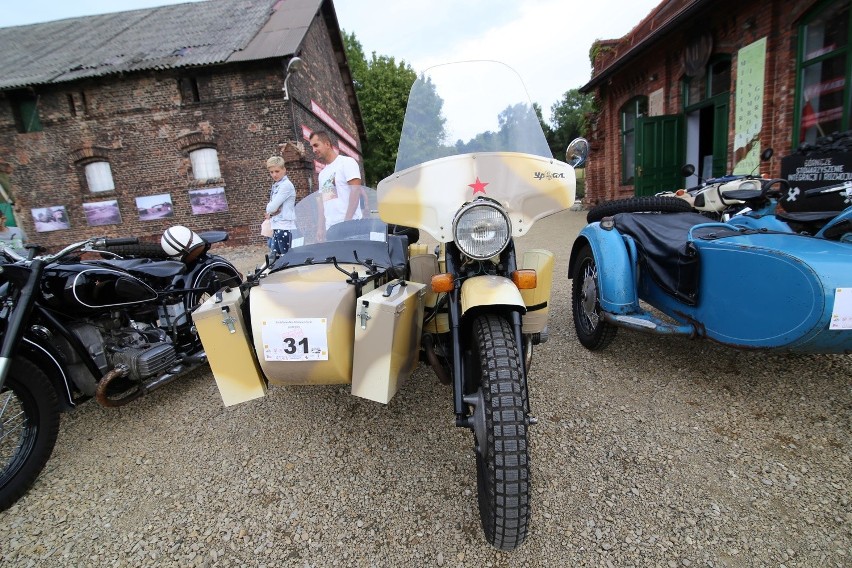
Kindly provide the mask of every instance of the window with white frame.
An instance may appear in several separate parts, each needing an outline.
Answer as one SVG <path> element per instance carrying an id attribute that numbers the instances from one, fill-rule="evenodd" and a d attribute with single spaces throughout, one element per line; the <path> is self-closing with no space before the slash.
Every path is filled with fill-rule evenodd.
<path id="1" fill-rule="evenodd" d="M 794 146 L 804 142 L 814 143 L 816 139 L 836 131 L 848 130 L 852 121 L 852 89 L 850 85 L 852 81 L 852 47 L 850 43 L 850 30 L 852 26 L 852 2 L 845 0 L 818 4 L 816 11 L 805 18 L 799 29 L 798 88 L 796 122 L 799 129 L 794 129 Z"/>
<path id="2" fill-rule="evenodd" d="M 115 187 L 109 162 L 105 161 L 97 161 L 85 165 L 85 172 L 86 180 L 89 190 L 94 193 L 109 191 L 113 191 Z"/>
<path id="3" fill-rule="evenodd" d="M 190 152 L 193 175 L 196 180 L 216 179 L 221 177 L 217 151 L 213 148 L 200 148 Z"/>

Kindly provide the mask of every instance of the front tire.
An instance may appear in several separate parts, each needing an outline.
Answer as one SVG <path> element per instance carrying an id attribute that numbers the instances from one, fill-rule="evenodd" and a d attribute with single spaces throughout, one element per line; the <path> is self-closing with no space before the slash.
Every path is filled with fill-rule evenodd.
<path id="1" fill-rule="evenodd" d="M 0 511 L 7 509 L 19 499 L 31 487 L 49 459 L 56 442 L 60 421 L 58 400 L 55 390 L 44 373 L 32 363 L 23 359 L 15 359 L 0 393 Z"/>
<path id="2" fill-rule="evenodd" d="M 592 351 L 601 350 L 608 346 L 615 337 L 618 328 L 602 319 L 599 300 L 598 277 L 598 271 L 594 255 L 590 246 L 586 244 L 580 251 L 577 257 L 574 271 L 572 275 L 572 311 L 575 328 L 578 339 L 583 346 Z"/>
<path id="3" fill-rule="evenodd" d="M 521 544 L 527 536 L 529 520 L 530 475 L 527 432 L 529 421 L 527 414 L 527 395 L 521 369 L 521 356 L 512 328 L 504 318 L 494 315 L 482 315 L 473 321 L 473 352 L 474 379 L 478 374 L 480 388 L 472 400 L 476 399 L 473 419 L 475 426 L 478 501 L 481 522 L 487 542 L 500 550 L 513 550 Z"/>

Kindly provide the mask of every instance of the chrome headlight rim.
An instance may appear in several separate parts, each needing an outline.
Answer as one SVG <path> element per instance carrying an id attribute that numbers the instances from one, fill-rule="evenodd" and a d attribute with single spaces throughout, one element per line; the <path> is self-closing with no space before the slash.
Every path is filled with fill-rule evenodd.
<path id="1" fill-rule="evenodd" d="M 475 260 L 488 260 L 502 253 L 508 245 L 512 236 L 511 222 L 508 214 L 500 204 L 492 200 L 481 197 L 466 204 L 459 209 L 454 217 L 452 229 L 454 242 L 461 252 L 468 257 Z M 465 236 L 459 233 L 461 223 L 476 210 L 482 208 L 489 209 L 498 214 L 504 225 L 502 229 L 504 233 L 503 238 L 499 238 L 499 227 L 493 244 L 483 251 L 477 251 L 471 244 Z M 482 241 L 476 244 L 482 245 Z"/>

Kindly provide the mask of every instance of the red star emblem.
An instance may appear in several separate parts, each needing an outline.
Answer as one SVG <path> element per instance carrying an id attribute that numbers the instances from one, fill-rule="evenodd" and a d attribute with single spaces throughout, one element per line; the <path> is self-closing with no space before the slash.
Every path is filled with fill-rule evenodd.
<path id="1" fill-rule="evenodd" d="M 490 184 L 486 182 L 481 182 L 477 176 L 475 184 L 468 184 L 469 187 L 473 188 L 473 194 L 475 195 L 478 193 L 486 194 L 485 187 Z"/>

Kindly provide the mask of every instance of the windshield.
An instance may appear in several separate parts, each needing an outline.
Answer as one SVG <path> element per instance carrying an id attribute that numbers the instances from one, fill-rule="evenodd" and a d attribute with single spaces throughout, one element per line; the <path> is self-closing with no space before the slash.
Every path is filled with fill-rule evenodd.
<path id="1" fill-rule="evenodd" d="M 400 171 L 434 159 L 457 155 L 481 152 L 517 152 L 553 158 L 535 111 L 522 80 L 512 68 L 496 61 L 469 61 L 434 66 L 422 73 L 411 88 L 399 145 L 395 171 Z"/>
<path id="2" fill-rule="evenodd" d="M 352 220 L 336 222 L 336 218 L 326 217 L 326 212 L 337 205 L 333 201 L 329 200 L 327 194 L 318 191 L 310 194 L 300 200 L 295 207 L 295 219 L 297 228 L 292 231 L 291 249 L 323 242 L 362 240 L 385 241 L 387 237 L 387 225 L 377 216 L 376 190 L 362 186 L 351 186 L 349 190 L 359 192 L 358 207 Z M 326 230 L 319 230 L 321 222 Z"/>
<path id="3" fill-rule="evenodd" d="M 427 233 L 440 242 L 452 241 L 455 213 L 467 203 L 481 198 L 499 205 L 511 220 L 511 234 L 516 237 L 526 234 L 536 220 L 572 206 L 575 196 L 576 178 L 572 165 L 553 159 L 537 115 L 518 74 L 506 65 L 491 61 L 473 61 L 435 66 L 423 73 L 411 89 L 401 135 L 395 172 L 378 184 L 379 214 L 385 222 L 414 228 Z"/>

